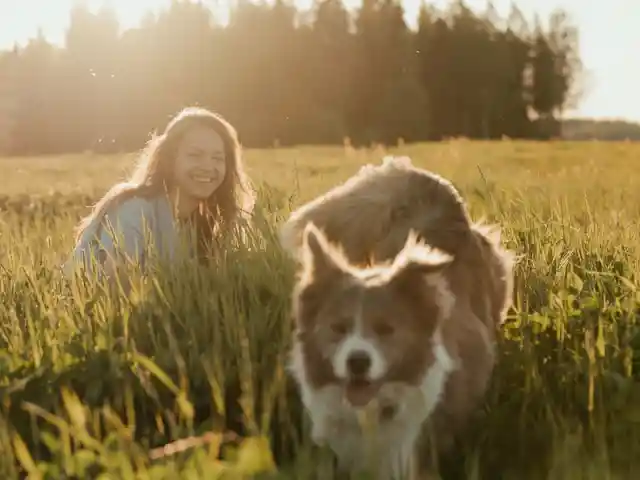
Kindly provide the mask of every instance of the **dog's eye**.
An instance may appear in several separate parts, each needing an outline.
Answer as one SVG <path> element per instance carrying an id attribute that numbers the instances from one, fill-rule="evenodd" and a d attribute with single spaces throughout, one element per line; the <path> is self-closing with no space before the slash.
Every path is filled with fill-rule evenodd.
<path id="1" fill-rule="evenodd" d="M 392 334 L 394 330 L 392 325 L 388 323 L 377 323 L 374 327 L 374 332 L 379 336 L 388 336 Z"/>
<path id="2" fill-rule="evenodd" d="M 332 325 L 331 323 L 331 328 L 332 332 L 336 334 L 343 335 L 347 333 L 347 325 L 344 323 L 333 323 Z"/>

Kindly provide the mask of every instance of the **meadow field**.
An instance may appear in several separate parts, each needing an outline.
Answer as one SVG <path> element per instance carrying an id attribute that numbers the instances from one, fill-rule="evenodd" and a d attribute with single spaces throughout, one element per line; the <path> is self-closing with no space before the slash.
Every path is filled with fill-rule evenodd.
<path id="1" fill-rule="evenodd" d="M 246 164 L 260 192 L 255 231 L 241 244 L 206 265 L 187 265 L 138 281 L 129 297 L 91 285 L 68 287 L 57 270 L 72 248 L 73 226 L 99 196 L 130 169 L 135 155 L 0 158 L 0 478 L 196 479 L 235 478 L 256 474 L 261 478 L 312 479 L 315 466 L 326 453 L 309 445 L 307 425 L 296 391 L 285 370 L 290 337 L 289 298 L 295 267 L 277 246 L 275 228 L 290 209 L 342 181 L 366 163 L 378 163 L 385 154 L 410 155 L 415 163 L 450 178 L 466 198 L 473 217 L 501 224 L 504 242 L 521 256 L 516 268 L 515 303 L 499 339 L 499 361 L 486 402 L 444 468 L 450 479 L 636 479 L 640 470 L 640 144 L 592 142 L 454 142 L 356 150 L 343 147 L 306 147 L 245 151 Z"/>

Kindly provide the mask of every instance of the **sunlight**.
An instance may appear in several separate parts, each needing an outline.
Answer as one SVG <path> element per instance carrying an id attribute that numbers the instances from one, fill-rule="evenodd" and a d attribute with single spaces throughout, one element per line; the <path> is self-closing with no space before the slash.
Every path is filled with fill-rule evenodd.
<path id="1" fill-rule="evenodd" d="M 156 11 L 168 5 L 172 0 L 91 0 L 88 3 L 93 10 L 97 9 L 106 4 L 111 6 L 116 11 L 119 20 L 123 28 L 128 28 L 137 25 L 147 12 L 152 11 Z M 223 25 L 227 24 L 229 17 L 229 11 L 231 2 L 228 0 L 202 0 L 202 3 L 206 5 L 211 11 L 216 21 Z M 295 7 L 302 10 L 309 10 L 312 6 L 315 0 L 294 0 Z M 418 9 L 420 2 L 416 1 L 410 1 L 406 3 L 407 16 L 411 16 Z M 357 8 L 361 4 L 361 0 L 344 0 L 343 3 L 349 9 Z M 66 0 L 58 1 L 58 3 L 64 3 Z M 71 4 L 75 0 L 71 0 Z"/>
<path id="2" fill-rule="evenodd" d="M 88 2 L 92 10 L 96 10 L 105 5 L 111 6 L 117 15 L 122 27 L 126 28 L 134 26 L 138 24 L 146 12 L 152 10 L 156 10 L 168 2 L 160 0 L 110 0 L 106 1 L 102 0 L 93 0 Z"/>
<path id="3" fill-rule="evenodd" d="M 114 9 L 123 28 L 127 28 L 137 25 L 147 12 L 152 11 L 156 11 L 168 5 L 170 0 L 94 0 L 89 4 L 95 5 L 99 8 L 100 5 L 109 4 Z M 204 0 L 203 2 L 212 12 L 217 21 L 224 24 L 227 20 L 228 16 L 227 7 L 228 1 L 224 0 Z"/>
<path id="4" fill-rule="evenodd" d="M 586 9 L 583 0 L 515 0 L 523 12 L 530 19 L 536 12 L 544 20 L 555 7 L 562 7 L 568 10 L 580 29 L 580 51 L 586 70 L 581 80 L 587 92 L 578 110 L 579 114 L 593 116 L 639 118 L 640 105 L 634 92 L 640 77 L 640 70 L 629 66 L 627 52 L 633 50 L 632 45 L 639 43 L 636 25 L 640 9 L 640 2 L 627 3 L 623 0 L 595 3 Z M 64 43 L 65 33 L 69 23 L 69 11 L 75 3 L 83 2 L 96 12 L 102 5 L 110 5 L 116 12 L 122 29 L 134 28 L 144 17 L 147 11 L 155 12 L 167 6 L 171 0 L 46 0 L 0 1 L 0 19 L 4 20 L 0 29 L 0 50 L 11 48 L 15 44 L 23 46 L 40 31 L 50 42 L 60 45 Z M 218 22 L 224 25 L 228 22 L 231 0 L 201 0 L 213 13 Z M 410 27 L 415 26 L 421 0 L 404 0 L 405 18 Z M 493 0 L 492 3 L 501 16 L 507 13 L 514 0 Z M 466 0 L 466 4 L 477 11 L 486 9 L 487 0 Z M 307 10 L 313 5 L 314 0 L 293 0 L 298 9 Z M 361 5 L 361 0 L 342 0 L 351 11 Z M 452 0 L 427 0 L 428 4 L 440 7 L 450 4 Z M 617 47 L 628 44 L 630 50 Z M 616 25 L 615 29 L 611 30 L 610 25 Z"/>

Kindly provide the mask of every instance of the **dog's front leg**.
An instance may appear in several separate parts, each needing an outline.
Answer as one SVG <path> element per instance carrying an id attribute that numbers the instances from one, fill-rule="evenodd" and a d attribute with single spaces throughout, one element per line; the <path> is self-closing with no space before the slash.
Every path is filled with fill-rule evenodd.
<path id="1" fill-rule="evenodd" d="M 425 461 L 420 455 L 417 449 L 413 453 L 410 463 L 410 474 L 407 478 L 410 480 L 441 480 L 436 464 L 430 461 Z"/>
<path id="2" fill-rule="evenodd" d="M 439 467 L 439 461 L 438 446 L 434 430 L 432 425 L 428 425 L 426 429 L 422 430 L 420 436 L 412 446 L 410 462 L 411 470 L 410 480 L 440 480 Z"/>

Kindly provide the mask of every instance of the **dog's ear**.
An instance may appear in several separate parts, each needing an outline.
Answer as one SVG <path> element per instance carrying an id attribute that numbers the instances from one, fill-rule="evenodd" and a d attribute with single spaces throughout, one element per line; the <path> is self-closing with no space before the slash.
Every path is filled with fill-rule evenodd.
<path id="1" fill-rule="evenodd" d="M 423 248 L 417 247 L 402 263 L 397 266 L 394 272 L 393 277 L 412 275 L 426 275 L 439 273 L 452 263 L 453 257 L 445 253 L 427 247 Z"/>
<path id="2" fill-rule="evenodd" d="M 346 262 L 340 252 L 335 248 L 331 246 L 323 233 L 317 228 L 313 222 L 309 222 L 304 229 L 302 243 L 302 262 L 306 278 L 309 280 L 314 279 L 323 279 L 333 275 L 345 273 Z"/>
<path id="3" fill-rule="evenodd" d="M 422 245 L 416 245 L 411 248 L 402 252 L 400 257 L 394 265 L 388 285 L 395 292 L 410 302 L 421 317 L 433 317 L 429 312 L 448 318 L 453 307 L 453 302 L 447 280 L 441 273 L 453 262 L 453 257 L 441 251 Z"/>
<path id="4" fill-rule="evenodd" d="M 390 280 L 395 286 L 404 287 L 414 283 L 422 276 L 438 274 L 441 272 L 453 262 L 454 257 L 438 249 L 418 242 L 417 237 L 412 231 L 407 240 L 405 246 L 393 262 Z"/>

